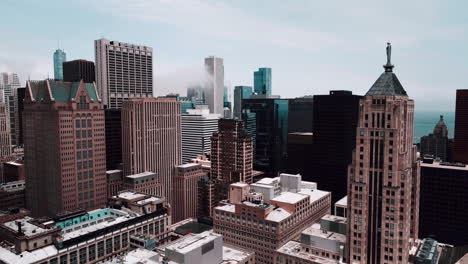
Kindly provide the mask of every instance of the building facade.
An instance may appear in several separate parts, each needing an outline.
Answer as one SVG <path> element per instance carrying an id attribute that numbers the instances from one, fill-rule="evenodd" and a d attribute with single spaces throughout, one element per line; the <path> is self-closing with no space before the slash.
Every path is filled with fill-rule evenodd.
<path id="1" fill-rule="evenodd" d="M 104 39 L 95 40 L 95 50 L 96 78 L 99 95 L 102 98 L 105 108 L 122 108 L 123 103 L 127 98 L 142 97 L 153 97 L 153 49 L 150 47 L 126 43 Z"/>
<path id="2" fill-rule="evenodd" d="M 95 67 L 94 62 L 80 59 L 76 60 L 63 62 L 63 75 L 64 81 L 73 82 L 78 82 L 82 80 L 86 83 L 91 83 L 95 82 Z"/>
<path id="3" fill-rule="evenodd" d="M 144 172 L 125 176 L 123 180 L 123 189 L 127 191 L 136 192 L 156 196 L 163 191 L 161 191 L 162 186 L 160 182 L 159 182 L 156 174 L 152 172 Z"/>
<path id="4" fill-rule="evenodd" d="M 7 105 L 3 103 L 0 103 L 0 160 L 5 161 L 5 159 L 9 159 L 10 156 L 11 158 L 12 152 L 11 138 L 10 127 L 10 122 L 9 113 L 7 109 Z"/>
<path id="5" fill-rule="evenodd" d="M 253 147 L 251 137 L 244 132 L 242 121 L 230 119 L 219 119 L 219 132 L 212 135 L 211 142 L 211 178 L 215 180 L 217 185 L 217 193 L 219 196 L 218 200 L 226 199 L 228 192 L 228 188 L 229 184 L 236 182 L 252 183 L 253 159 Z"/>
<path id="6" fill-rule="evenodd" d="M 4 72 L 0 74 L 0 90 L 1 102 L 5 103 L 8 117 L 11 137 L 11 145 L 18 145 L 17 138 L 17 133 L 19 118 L 18 114 L 17 114 L 19 106 L 17 101 L 17 97 L 19 97 L 18 90 L 20 87 L 20 83 L 17 73 L 12 73 Z"/>
<path id="7" fill-rule="evenodd" d="M 442 161 L 447 161 L 449 149 L 448 127 L 447 126 L 442 115 L 441 114 L 440 119 L 434 128 L 433 133 L 426 136 L 421 137 L 420 146 L 420 152 L 421 156 L 430 155 L 437 159 L 444 160 Z"/>
<path id="8" fill-rule="evenodd" d="M 23 208 L 26 208 L 25 187 L 25 180 L 20 180 L 18 181 L 14 181 L 0 184 L 0 211 Z"/>
<path id="9" fill-rule="evenodd" d="M 136 245 L 132 242 L 141 237 L 150 236 L 158 243 L 165 240 L 168 236 L 170 231 L 171 219 L 167 206 L 163 198 L 128 192 L 123 192 L 112 198 L 110 202 L 112 206 L 90 211 L 78 211 L 62 215 L 53 219 L 32 218 L 28 216 L 16 217 L 0 224 L 0 236 L 2 240 L 0 248 L 0 263 L 23 263 L 46 264 L 99 263 L 106 262 L 127 251 Z"/>
<path id="10" fill-rule="evenodd" d="M 235 119 L 242 119 L 242 100 L 250 98 L 250 97 L 253 93 L 252 87 L 250 86 L 235 86 L 234 91 L 234 106 L 233 115 Z"/>
<path id="11" fill-rule="evenodd" d="M 211 136 L 218 131 L 218 121 L 220 117 L 218 114 L 210 114 L 209 109 L 199 105 L 196 109 L 187 110 L 187 114 L 182 114 L 181 118 L 182 136 L 182 161 L 186 163 L 200 155 L 205 155 L 210 153 L 211 149 Z"/>
<path id="12" fill-rule="evenodd" d="M 181 116 L 180 103 L 173 98 L 131 98 L 124 102 L 122 113 L 122 150 L 123 170 L 124 176 L 150 171 L 156 173 L 158 180 L 162 186 L 162 193 L 158 195 L 166 198 L 169 203 L 172 204 L 173 185 L 174 175 L 174 167 L 181 164 Z"/>
<path id="13" fill-rule="evenodd" d="M 313 117 L 314 126 L 313 135 L 313 146 L 309 160 L 311 174 L 305 174 L 303 179 L 319 182 L 322 189 L 332 192 L 332 199 L 333 203 L 347 194 L 347 182 L 348 166 L 352 159 L 352 152 L 355 147 L 356 135 L 359 113 L 359 101 L 362 96 L 353 95 L 351 91 L 339 91 L 333 90 L 327 95 L 318 95 L 314 96 Z"/>
<path id="14" fill-rule="evenodd" d="M 255 252 L 255 263 L 267 264 L 274 263 L 275 251 L 291 240 L 298 239 L 302 231 L 330 212 L 331 202 L 331 196 L 329 192 L 318 190 L 315 183 L 302 182 L 299 175 L 290 175 L 283 174 L 279 178 L 266 178 L 254 184 L 236 183 L 229 185 L 229 200 L 221 203 L 214 209 L 214 231 L 223 235 L 225 243 L 242 248 L 251 250 Z"/>
<path id="15" fill-rule="evenodd" d="M 46 80 L 46 81 L 27 82 L 23 116 L 24 138 L 24 158 L 26 182 L 27 206 L 34 216 L 53 216 L 61 212 L 79 209 L 92 209 L 102 207 L 106 202 L 106 188 L 104 112 L 95 85 L 81 82 L 66 82 Z"/>
<path id="16" fill-rule="evenodd" d="M 276 177 L 281 170 L 286 166 L 287 154 L 288 122 L 288 99 L 278 99 L 278 97 L 268 96 L 264 95 L 243 100 L 242 110 L 246 113 L 242 117 L 247 126 L 249 122 L 255 120 L 255 126 L 250 125 L 250 129 L 246 131 L 254 138 L 254 152 L 255 156 L 254 161 L 254 169 L 265 172 L 268 176 Z M 255 132 L 255 136 L 252 135 L 253 132 Z"/>
<path id="17" fill-rule="evenodd" d="M 463 163 L 468 164 L 468 88 L 463 90 L 457 90 L 456 97 L 455 123 L 454 136 L 453 159 L 454 162 L 459 162 Z"/>
<path id="18" fill-rule="evenodd" d="M 54 67 L 54 79 L 58 81 L 63 81 L 63 63 L 66 62 L 66 53 L 61 49 L 57 49 L 54 53 L 53 57 Z"/>
<path id="19" fill-rule="evenodd" d="M 199 205 L 199 183 L 202 178 L 207 176 L 206 172 L 203 169 L 201 164 L 191 163 L 185 163 L 187 164 L 180 165 L 175 168 L 174 197 L 173 222 L 175 223 L 188 218 L 196 218 L 200 216 L 198 211 Z"/>
<path id="20" fill-rule="evenodd" d="M 210 113 L 218 114 L 224 117 L 224 68 L 223 59 L 215 56 L 212 56 L 205 58 L 205 69 L 208 76 L 208 81 L 205 90 L 205 102 L 209 107 Z"/>
<path id="21" fill-rule="evenodd" d="M 419 193 L 419 165 L 416 161 L 416 150 L 413 144 L 414 101 L 410 99 L 393 71 L 393 66 L 390 61 L 391 47 L 388 43 L 387 50 L 387 62 L 384 66 L 385 70 L 366 94 L 360 101 L 357 133 L 352 162 L 349 167 L 348 190 L 348 223 L 349 263 L 408 263 L 410 250 L 418 237 Z"/>
<path id="22" fill-rule="evenodd" d="M 463 165 L 444 162 L 436 162 L 431 159 L 425 159 L 421 166 L 419 222 L 419 237 L 431 237 L 442 243 L 450 244 L 456 246 L 461 246 L 468 245 L 468 228 L 466 225 L 466 219 L 468 219 L 468 194 L 465 187 L 468 185 L 468 165 Z"/>
<path id="23" fill-rule="evenodd" d="M 259 68 L 259 70 L 254 72 L 254 92 L 258 95 L 271 95 L 272 93 L 272 72 L 271 68 Z"/>
<path id="24" fill-rule="evenodd" d="M 305 97 L 300 97 L 292 99 L 289 99 L 288 114 L 288 133 L 301 132 L 313 132 L 313 120 L 314 116 L 313 114 L 314 106 L 313 101 L 314 103 L 314 96 L 303 96 Z"/>
<path id="25" fill-rule="evenodd" d="M 105 117 L 105 128 L 106 150 L 106 170 L 122 169 L 122 124 L 121 109 L 104 109 Z"/>

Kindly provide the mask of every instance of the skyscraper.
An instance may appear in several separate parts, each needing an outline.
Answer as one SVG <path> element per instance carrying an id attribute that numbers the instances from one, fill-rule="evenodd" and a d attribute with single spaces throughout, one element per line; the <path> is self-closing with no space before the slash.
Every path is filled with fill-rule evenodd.
<path id="1" fill-rule="evenodd" d="M 218 121 L 220 116 L 216 114 L 210 114 L 208 109 L 203 106 L 197 106 L 197 109 L 189 109 L 187 114 L 183 114 L 181 117 L 182 123 L 182 159 L 183 163 L 186 163 L 200 155 L 205 155 L 210 153 L 211 149 L 211 136 L 218 131 Z"/>
<path id="2" fill-rule="evenodd" d="M 135 97 L 153 97 L 153 49 L 150 47 L 114 41 L 110 41 L 106 39 L 95 40 L 96 80 L 99 94 L 103 101 L 105 108 L 121 108 L 124 100 Z"/>
<path id="3" fill-rule="evenodd" d="M 453 160 L 456 162 L 460 162 L 468 164 L 468 88 L 463 90 L 457 90 L 456 97 L 455 127 L 454 132 Z"/>
<path id="4" fill-rule="evenodd" d="M 301 132 L 313 132 L 313 118 L 314 96 L 303 96 L 305 97 L 300 97 L 292 99 L 289 99 L 288 120 L 288 133 Z"/>
<path id="5" fill-rule="evenodd" d="M 17 115 L 18 109 L 18 104 L 16 98 L 18 95 L 17 91 L 20 86 L 18 75 L 15 73 L 10 73 L 4 72 L 0 74 L 0 84 L 1 102 L 5 103 L 7 107 L 7 113 L 9 118 L 9 122 L 11 138 L 11 145 L 17 145 L 17 137 L 16 133 L 19 116 Z"/>
<path id="6" fill-rule="evenodd" d="M 252 183 L 253 157 L 253 147 L 251 137 L 244 132 L 243 127 L 243 122 L 239 120 L 227 119 L 220 119 L 218 127 L 219 132 L 214 134 L 211 139 L 211 178 L 216 180 L 217 187 L 218 201 L 227 198 L 229 184 L 236 182 Z"/>
<path id="7" fill-rule="evenodd" d="M 348 227 L 347 242 L 349 246 L 349 263 L 409 263 L 409 251 L 418 235 L 419 195 L 419 165 L 416 161 L 416 150 L 413 144 L 414 101 L 409 99 L 406 92 L 393 72 L 393 66 L 390 61 L 391 47 L 388 43 L 387 50 L 387 63 L 384 67 L 385 71 L 377 80 L 366 94 L 360 101 L 356 145 L 352 162 L 349 167 L 348 190 Z"/>
<path id="8" fill-rule="evenodd" d="M 431 155 L 435 158 L 440 159 L 444 161 L 447 161 L 449 145 L 448 132 L 448 128 L 446 124 L 442 115 L 441 114 L 440 119 L 434 128 L 433 133 L 426 136 L 421 137 L 420 150 L 421 156 L 427 155 Z"/>
<path id="9" fill-rule="evenodd" d="M 166 197 L 168 201 L 172 204 L 172 198 L 174 174 L 174 167 L 181 164 L 181 114 L 180 103 L 174 98 L 131 98 L 124 102 L 122 110 L 122 155 L 124 176 L 146 172 L 155 172 L 162 186 L 162 196 Z"/>
<path id="10" fill-rule="evenodd" d="M 206 172 L 202 168 L 202 164 L 189 163 L 181 165 L 175 167 L 174 194 L 174 199 L 173 216 L 172 221 L 175 223 L 188 218 L 197 218 L 199 216 L 199 183 L 202 178 L 206 176 Z"/>
<path id="11" fill-rule="evenodd" d="M 110 170 L 121 169 L 122 159 L 122 132 L 121 113 L 122 109 L 105 109 L 105 123 L 106 155 L 106 170 Z"/>
<path id="12" fill-rule="evenodd" d="M 243 115 L 244 121 L 252 131 L 255 129 L 255 137 L 254 146 L 255 148 L 254 169 L 265 172 L 268 176 L 276 177 L 286 164 L 287 150 L 288 124 L 288 100 L 277 97 L 262 95 L 243 100 L 242 111 L 247 113 Z M 255 119 L 255 127 L 247 123 Z"/>
<path id="13" fill-rule="evenodd" d="M 315 95 L 313 109 L 313 145 L 307 168 L 309 173 L 303 175 L 304 180 L 319 182 L 322 189 L 332 192 L 332 204 L 347 195 L 347 188 L 348 167 L 352 159 L 352 153 L 355 147 L 356 137 L 356 130 L 358 122 L 359 112 L 359 101 L 363 96 L 353 95 L 351 91 L 343 91 L 331 90 L 328 95 Z"/>
<path id="14" fill-rule="evenodd" d="M 74 82 L 78 82 L 82 80 L 87 83 L 91 83 L 95 82 L 95 77 L 96 75 L 94 62 L 80 59 L 78 60 L 68 61 L 63 63 L 63 75 L 64 81 Z"/>
<path id="15" fill-rule="evenodd" d="M 209 107 L 211 113 L 217 114 L 224 115 L 224 68 L 223 59 L 215 56 L 211 56 L 206 58 L 205 59 L 205 69 L 208 76 L 208 82 L 206 86 L 205 93 L 205 102 Z"/>
<path id="16" fill-rule="evenodd" d="M 67 82 L 46 80 L 37 82 L 28 81 L 26 85 L 26 95 L 24 102 L 23 122 L 24 130 L 24 153 L 25 175 L 27 184 L 26 195 L 28 208 L 36 216 L 54 216 L 65 211 L 71 211 L 79 209 L 91 209 L 98 208 L 106 204 L 106 186 L 104 120 L 104 112 L 95 85 L 81 82 Z"/>
<path id="17" fill-rule="evenodd" d="M 234 113 L 234 118 L 241 119 L 242 117 L 242 100 L 250 98 L 253 92 L 252 87 L 248 86 L 236 86 L 234 90 L 234 108 L 233 115 Z"/>
<path id="18" fill-rule="evenodd" d="M 54 53 L 53 57 L 54 63 L 54 79 L 59 81 L 63 80 L 63 63 L 66 62 L 66 53 L 61 49 L 57 49 Z"/>
<path id="19" fill-rule="evenodd" d="M 272 73 L 271 68 L 259 68 L 259 70 L 255 72 L 254 73 L 254 90 L 257 95 L 271 95 L 272 93 Z"/>

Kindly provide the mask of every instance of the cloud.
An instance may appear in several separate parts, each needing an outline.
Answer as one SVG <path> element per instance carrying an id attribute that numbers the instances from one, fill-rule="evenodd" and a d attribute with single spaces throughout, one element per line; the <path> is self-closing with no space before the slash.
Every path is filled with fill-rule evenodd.
<path id="1" fill-rule="evenodd" d="M 14 72 L 18 74 L 20 81 L 21 85 L 25 85 L 25 81 L 29 79 L 34 80 L 44 79 L 48 77 L 53 78 L 53 66 L 52 62 L 48 63 L 49 59 L 40 58 L 34 57 L 30 57 L 14 56 L 15 57 L 0 56 L 0 72 Z"/>
<path id="2" fill-rule="evenodd" d="M 298 48 L 306 50 L 316 50 L 326 46 L 338 44 L 342 41 L 335 34 L 319 30 L 307 29 L 295 26 L 291 26 L 279 21 L 249 14 L 245 10 L 231 6 L 226 3 L 220 2 L 197 0 L 138 0 L 134 1 L 120 0 L 93 1 L 95 7 L 102 12 L 110 12 L 114 15 L 150 22 L 155 22 L 178 27 L 203 36 L 217 37 L 233 41 L 243 41 L 252 43 L 273 45 L 290 48 Z"/>

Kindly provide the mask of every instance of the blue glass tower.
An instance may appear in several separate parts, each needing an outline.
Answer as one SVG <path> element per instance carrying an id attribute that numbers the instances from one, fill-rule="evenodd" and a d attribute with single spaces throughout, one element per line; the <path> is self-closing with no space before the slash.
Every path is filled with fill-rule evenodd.
<path id="1" fill-rule="evenodd" d="M 270 98 L 266 96 L 251 98 L 242 100 L 242 115 L 244 123 L 251 128 L 253 133 L 252 137 L 255 138 L 254 145 L 254 169 L 265 172 L 269 176 L 276 177 L 280 171 L 284 169 L 286 165 L 287 151 L 288 121 L 288 99 Z M 255 126 L 248 124 L 255 119 Z M 247 134 L 250 131 L 246 130 Z"/>
<path id="2" fill-rule="evenodd" d="M 272 72 L 271 68 L 259 68 L 259 70 L 255 72 L 254 73 L 254 90 L 257 95 L 271 95 L 272 93 Z"/>
<path id="3" fill-rule="evenodd" d="M 63 62 L 67 61 L 66 60 L 66 54 L 63 50 L 59 49 L 57 49 L 54 53 L 53 60 L 54 58 L 54 79 L 57 80 L 63 80 Z"/>

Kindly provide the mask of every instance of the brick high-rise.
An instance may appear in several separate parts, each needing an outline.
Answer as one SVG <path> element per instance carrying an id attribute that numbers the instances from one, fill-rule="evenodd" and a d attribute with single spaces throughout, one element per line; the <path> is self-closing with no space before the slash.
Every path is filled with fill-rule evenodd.
<path id="1" fill-rule="evenodd" d="M 211 139 L 211 178 L 215 180 L 219 186 L 217 193 L 220 197 L 216 200 L 227 199 L 227 189 L 230 184 L 236 182 L 242 182 L 250 184 L 253 180 L 252 176 L 253 164 L 253 145 L 251 137 L 244 132 L 243 127 L 243 122 L 239 120 L 227 119 L 220 119 L 218 127 L 219 131 L 218 133 L 214 133 Z"/>
<path id="2" fill-rule="evenodd" d="M 366 94 L 360 101 L 359 116 L 356 139 L 356 146 L 351 165 L 349 166 L 348 189 L 348 227 L 349 263 L 408 263 L 409 250 L 417 237 L 418 232 L 419 196 L 419 165 L 416 161 L 416 150 L 413 145 L 414 101 L 410 99 L 393 71 L 393 66 L 390 61 L 391 47 L 388 43 L 387 50 L 387 62 L 384 66 L 385 70 Z"/>
<path id="3" fill-rule="evenodd" d="M 122 112 L 122 150 L 123 170 L 124 176 L 146 172 L 155 172 L 162 186 L 162 192 L 160 195 L 165 197 L 172 204 L 172 199 L 174 175 L 174 167 L 181 164 L 181 108 L 180 103 L 174 98 L 131 98 L 124 102 Z"/>
<path id="4" fill-rule="evenodd" d="M 456 162 L 460 162 L 468 164 L 468 88 L 463 90 L 457 90 L 456 97 L 455 127 L 454 132 L 453 160 Z"/>
<path id="5" fill-rule="evenodd" d="M 83 209 L 87 210 L 102 207 L 106 202 L 105 145 L 104 128 L 104 112 L 101 107 L 101 101 L 94 84 L 79 82 L 46 81 L 27 82 L 23 116 L 24 138 L 24 154 L 25 174 L 27 185 L 26 193 L 27 205 L 35 216 L 53 216 L 62 212 Z"/>

